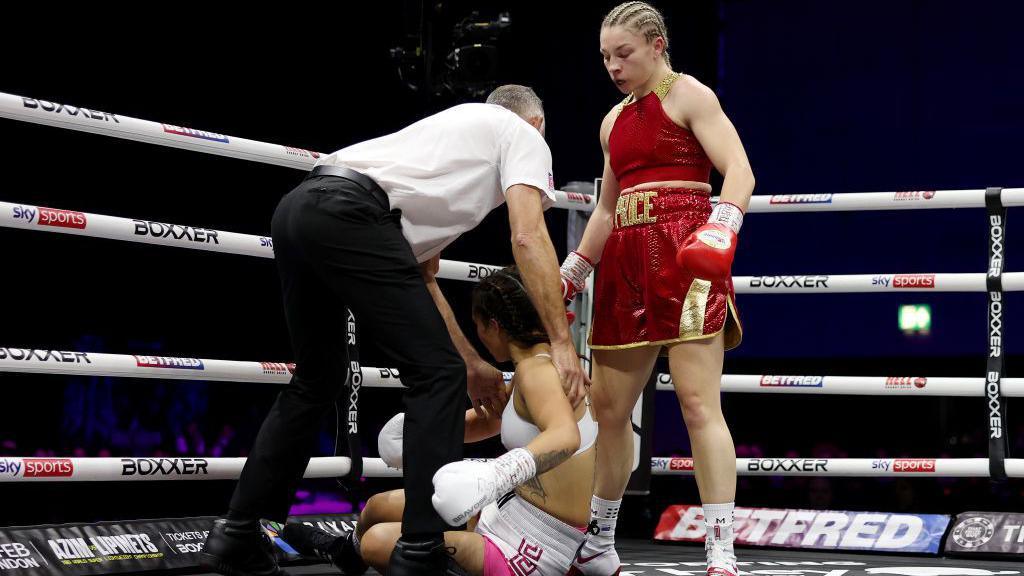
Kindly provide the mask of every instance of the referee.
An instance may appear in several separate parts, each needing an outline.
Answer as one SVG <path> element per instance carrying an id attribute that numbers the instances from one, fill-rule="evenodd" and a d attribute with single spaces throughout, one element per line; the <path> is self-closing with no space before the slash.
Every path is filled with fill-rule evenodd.
<path id="1" fill-rule="evenodd" d="M 259 524 L 261 517 L 284 523 L 298 483 L 310 459 L 320 421 L 339 395 L 346 377 L 345 307 L 351 308 L 366 334 L 398 368 L 404 387 L 404 485 L 407 497 L 402 536 L 391 558 L 389 576 L 423 574 L 444 575 L 447 563 L 442 532 L 448 527 L 431 506 L 432 476 L 442 465 L 462 458 L 465 392 L 481 415 L 497 418 L 505 402 L 501 373 L 482 359 L 462 333 L 435 279 L 441 251 L 461 234 L 477 226 L 491 210 L 507 202 L 515 261 L 552 342 L 552 358 L 574 403 L 583 395 L 586 380 L 565 321 L 558 263 L 542 214 L 554 199 L 550 151 L 543 137 L 545 120 L 541 101 L 528 86 L 502 85 L 483 103 L 460 104 L 417 122 L 395 133 L 347 147 L 321 159 L 304 181 L 281 199 L 272 219 L 272 235 L 296 369 L 289 385 L 280 393 L 256 438 L 225 516 L 215 522 L 201 555 L 202 566 L 225 574 L 284 575 L 263 540 Z"/>

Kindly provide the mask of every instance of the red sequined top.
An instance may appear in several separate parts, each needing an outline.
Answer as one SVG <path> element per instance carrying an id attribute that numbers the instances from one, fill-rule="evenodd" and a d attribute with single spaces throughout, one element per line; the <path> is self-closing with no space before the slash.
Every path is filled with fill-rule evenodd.
<path id="1" fill-rule="evenodd" d="M 666 78 L 658 88 L 636 101 L 623 104 L 609 136 L 610 165 L 621 189 L 648 182 L 683 180 L 709 183 L 711 163 L 703 148 L 693 133 L 675 123 L 663 110 L 661 100 L 675 78 Z"/>

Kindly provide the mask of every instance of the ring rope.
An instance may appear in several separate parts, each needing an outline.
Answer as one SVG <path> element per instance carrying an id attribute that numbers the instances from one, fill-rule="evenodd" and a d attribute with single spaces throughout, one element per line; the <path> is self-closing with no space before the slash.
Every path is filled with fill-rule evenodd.
<path id="1" fill-rule="evenodd" d="M 737 458 L 737 474 L 743 476 L 809 476 L 832 477 L 915 477 L 928 476 L 989 478 L 989 458 Z M 652 462 L 652 475 L 693 475 L 693 459 L 689 457 L 653 457 Z M 1024 477 L 1024 459 L 1005 459 L 1007 475 L 1013 477 Z"/>
<path id="2" fill-rule="evenodd" d="M 0 227 L 79 235 L 91 237 L 268 258 L 274 257 L 272 238 L 198 227 L 4 202 L 0 202 Z M 803 293 L 916 292 L 986 292 L 986 273 L 953 273 L 923 274 L 808 275 L 762 276 L 737 276 L 733 278 L 736 292 L 743 294 Z M 478 281 L 500 270 L 499 266 L 448 260 L 441 260 L 438 277 L 451 280 Z M 1024 272 L 1003 273 L 1003 291 L 1024 291 Z"/>
<path id="3" fill-rule="evenodd" d="M 182 457 L 166 458 L 128 457 L 78 457 L 72 458 L 50 457 L 2 457 L 6 472 L 0 475 L 0 483 L 29 482 L 140 481 L 167 480 L 232 480 L 238 478 L 246 461 L 245 457 L 231 458 Z M 810 458 L 789 457 L 785 458 L 736 458 L 736 473 L 741 476 L 886 477 L 989 477 L 988 458 Z M 304 472 L 303 478 L 332 478 L 347 475 L 352 465 L 348 457 L 313 457 Z M 692 475 L 695 471 L 692 457 L 653 457 L 651 461 L 652 475 Z M 363 477 L 402 477 L 402 470 L 388 467 L 380 458 L 363 458 Z M 1024 477 L 1024 459 L 1006 459 L 1006 472 L 1009 477 Z"/>
<path id="4" fill-rule="evenodd" d="M 220 381 L 287 385 L 295 365 L 288 363 L 221 360 L 215 359 L 150 356 L 16 348 L 0 348 L 0 372 L 180 380 Z M 739 375 L 729 374 L 722 377 L 722 392 L 800 394 L 845 394 L 849 395 L 981 397 L 985 395 L 985 378 L 923 377 L 768 375 Z M 401 381 L 398 369 L 361 366 L 361 386 L 377 388 L 401 388 Z M 1006 397 L 1024 397 L 1024 378 L 1005 378 L 1003 392 Z M 674 390 L 670 374 L 662 373 L 657 376 L 657 390 Z M 514 373 L 504 372 L 505 379 L 509 381 Z"/>
<path id="5" fill-rule="evenodd" d="M 987 273 L 905 273 L 899 274 L 806 275 L 760 276 L 734 276 L 733 281 L 737 293 L 748 294 L 807 293 L 924 292 L 987 292 Z M 1024 272 L 1003 273 L 1003 291 L 1024 291 Z"/>
<path id="6" fill-rule="evenodd" d="M 986 189 L 959 189 L 953 190 L 906 191 L 809 194 L 753 195 L 748 208 L 749 213 L 815 212 L 897 210 L 955 208 L 986 208 Z M 1001 190 L 1002 202 L 1004 206 L 1024 206 L 1024 188 L 1006 188 Z"/>
<path id="7" fill-rule="evenodd" d="M 107 136 L 275 165 L 307 171 L 312 168 L 323 153 L 168 124 L 164 124 L 100 111 L 0 92 L 0 117 L 66 129 L 88 132 Z M 589 212 L 594 208 L 593 198 L 588 195 L 556 190 L 554 207 Z"/>
<path id="8" fill-rule="evenodd" d="M 268 258 L 274 258 L 273 245 L 271 237 L 237 233 L 190 226 L 127 218 L 4 202 L 0 202 L 0 227 L 86 236 L 124 241 Z M 438 277 L 451 280 L 479 281 L 502 268 L 498 266 L 441 259 Z"/>
<path id="9" fill-rule="evenodd" d="M 160 123 L 74 106 L 0 92 L 0 117 L 61 128 L 87 132 L 159 145 L 283 166 L 303 170 L 310 170 L 322 153 L 173 125 Z M 962 189 L 958 190 L 940 190 L 814 194 L 793 194 L 759 195 L 753 196 L 747 212 L 798 212 L 985 207 L 985 189 Z M 591 195 L 556 190 L 556 207 L 591 212 L 596 203 Z M 1002 189 L 1002 203 L 1006 206 L 1024 206 L 1024 188 Z"/>

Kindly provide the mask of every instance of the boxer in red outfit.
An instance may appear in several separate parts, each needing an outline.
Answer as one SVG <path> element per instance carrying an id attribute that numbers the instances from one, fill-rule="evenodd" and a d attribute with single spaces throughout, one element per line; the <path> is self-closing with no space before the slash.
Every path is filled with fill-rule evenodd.
<path id="1" fill-rule="evenodd" d="M 576 555 L 573 572 L 587 576 L 617 575 L 620 563 L 614 548 L 615 523 L 632 466 L 633 438 L 630 415 L 661 351 L 667 350 L 670 370 L 692 446 L 696 478 L 707 522 L 707 575 L 737 576 L 731 535 L 736 482 L 735 448 L 720 406 L 720 387 L 724 350 L 737 346 L 741 336 L 730 269 L 743 216 L 755 182 L 739 136 L 711 90 L 692 77 L 671 71 L 668 53 L 668 38 L 661 13 L 644 2 L 626 2 L 611 10 L 601 28 L 601 50 L 608 73 L 626 99 L 607 114 L 599 131 L 605 159 L 601 196 L 579 246 L 562 265 L 563 292 L 568 298 L 583 288 L 590 272 L 597 266 L 593 325 L 590 340 L 593 352 L 592 397 L 599 428 L 591 534 Z M 709 177 L 712 166 L 725 177 L 718 204 L 711 208 Z"/>

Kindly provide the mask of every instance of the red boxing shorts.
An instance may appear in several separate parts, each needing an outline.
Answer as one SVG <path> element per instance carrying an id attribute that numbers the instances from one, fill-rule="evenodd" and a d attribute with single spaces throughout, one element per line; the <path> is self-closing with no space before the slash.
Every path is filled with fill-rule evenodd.
<path id="1" fill-rule="evenodd" d="M 712 209 L 708 194 L 700 189 L 658 188 L 619 195 L 613 221 L 613 229 L 605 245 L 596 275 L 593 323 L 589 343 L 593 349 L 622 349 L 643 346 L 660 346 L 712 337 L 724 331 L 726 350 L 739 346 L 742 334 L 732 280 L 713 282 L 694 278 L 676 265 L 676 254 L 683 241 L 700 226 L 706 223 Z"/>

